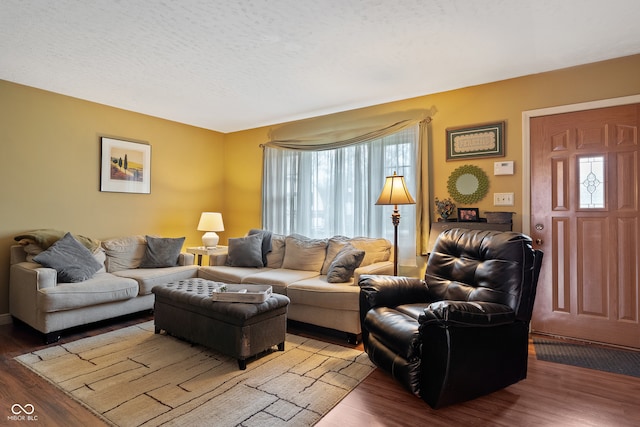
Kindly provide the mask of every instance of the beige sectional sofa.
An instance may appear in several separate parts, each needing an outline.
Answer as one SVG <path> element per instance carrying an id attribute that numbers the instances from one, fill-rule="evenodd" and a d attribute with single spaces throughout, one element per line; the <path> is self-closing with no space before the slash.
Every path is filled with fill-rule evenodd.
<path id="1" fill-rule="evenodd" d="M 100 242 L 80 236 L 65 235 L 60 239 L 60 232 L 49 230 L 38 230 L 15 237 L 19 244 L 11 247 L 10 288 L 10 314 L 44 334 L 46 342 L 54 342 L 60 337 L 60 331 L 68 328 L 136 312 L 154 309 L 154 296 L 150 291 L 155 285 L 198 276 L 193 255 L 179 252 L 184 239 L 165 239 L 147 236 L 132 236 L 107 240 Z M 65 268 L 65 257 L 82 258 L 88 255 L 92 259 L 84 259 L 82 263 L 92 267 L 88 272 Z M 58 268 L 46 267 L 42 263 Z"/>
<path id="2" fill-rule="evenodd" d="M 247 250 L 246 239 L 255 239 L 251 235 L 238 239 L 229 239 L 229 254 L 210 256 L 209 265 L 199 268 L 198 277 L 228 283 L 272 285 L 274 292 L 286 295 L 291 299 L 287 319 L 346 332 L 350 342 L 359 342 L 361 335 L 359 315 L 359 291 L 358 282 L 360 275 L 369 274 L 393 275 L 392 244 L 387 239 L 361 237 L 351 238 L 336 236 L 326 239 L 311 239 L 298 235 L 284 236 L 267 233 L 269 244 L 262 247 L 262 264 L 257 259 L 255 240 L 252 249 Z M 242 245 L 242 251 L 234 250 Z M 254 260 L 247 262 L 247 258 Z"/>
<path id="3" fill-rule="evenodd" d="M 227 283 L 271 285 L 275 292 L 289 296 L 288 319 L 345 332 L 350 341 L 359 342 L 361 335 L 359 316 L 359 276 L 365 274 L 389 275 L 393 274 L 392 247 L 388 240 L 362 237 L 350 238 L 337 236 L 327 239 L 310 239 L 300 235 L 282 236 L 254 229 L 249 236 L 229 240 L 229 254 L 210 257 L 210 266 L 194 266 L 194 255 L 179 252 L 183 239 L 166 239 L 149 236 L 131 236 L 100 241 L 53 230 L 37 230 L 15 237 L 19 244 L 11 246 L 10 289 L 10 312 L 13 317 L 44 333 L 46 342 L 55 342 L 64 329 L 154 308 L 154 297 L 151 290 L 156 285 L 196 277 Z M 68 268 L 64 261 L 67 256 L 75 257 L 70 264 L 81 265 L 80 271 Z M 168 251 L 160 243 L 172 245 Z"/>

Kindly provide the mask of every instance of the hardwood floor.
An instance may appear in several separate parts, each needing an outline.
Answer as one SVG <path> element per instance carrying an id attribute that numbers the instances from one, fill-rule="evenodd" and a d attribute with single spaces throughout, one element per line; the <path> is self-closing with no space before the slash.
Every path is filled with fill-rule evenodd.
<path id="1" fill-rule="evenodd" d="M 529 370 L 527 379 L 498 392 L 472 401 L 433 411 L 426 403 L 405 391 L 383 371 L 376 370 L 319 422 L 317 427 L 384 426 L 512 426 L 640 426 L 640 378 L 613 374 L 536 360 L 532 342 L 529 348 Z M 89 411 L 42 378 L 32 373 L 12 359 L 17 355 L 43 347 L 40 336 L 24 324 L 0 325 L 0 425 L 19 425 L 9 419 L 12 404 L 32 404 L 37 421 L 29 424 L 36 426 L 101 426 L 106 425 Z M 72 331 L 64 335 L 60 342 L 67 342 L 152 319 L 149 313 L 126 318 Z M 289 332 L 345 345 L 344 337 L 298 325 L 290 325 Z"/>

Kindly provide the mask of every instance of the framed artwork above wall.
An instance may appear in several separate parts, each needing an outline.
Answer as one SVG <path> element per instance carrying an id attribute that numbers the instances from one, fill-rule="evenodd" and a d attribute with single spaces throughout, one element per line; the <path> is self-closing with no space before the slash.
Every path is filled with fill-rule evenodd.
<path id="1" fill-rule="evenodd" d="M 488 157 L 503 157 L 505 154 L 505 140 L 504 136 L 505 126 L 505 122 L 503 122 L 481 124 L 469 126 L 450 128 L 446 129 L 447 150 L 446 161 Z"/>
<path id="2" fill-rule="evenodd" d="M 106 137 L 100 137 L 101 148 L 100 179 L 100 192 L 116 192 L 150 194 L 151 162 L 151 146 L 146 143 L 136 142 Z"/>

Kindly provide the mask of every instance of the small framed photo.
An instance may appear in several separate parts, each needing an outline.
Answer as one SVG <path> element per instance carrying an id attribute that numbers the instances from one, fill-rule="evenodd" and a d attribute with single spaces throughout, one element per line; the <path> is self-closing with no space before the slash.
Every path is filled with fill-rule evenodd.
<path id="1" fill-rule="evenodd" d="M 479 222 L 479 208 L 458 208 L 458 222 Z"/>
<path id="2" fill-rule="evenodd" d="M 101 151 L 100 192 L 117 192 L 150 194 L 150 168 L 151 148 L 149 144 L 104 137 L 100 137 Z"/>
<path id="3" fill-rule="evenodd" d="M 505 154 L 505 122 L 489 123 L 460 127 L 446 129 L 447 150 L 446 159 L 447 161 L 489 157 L 503 157 Z"/>

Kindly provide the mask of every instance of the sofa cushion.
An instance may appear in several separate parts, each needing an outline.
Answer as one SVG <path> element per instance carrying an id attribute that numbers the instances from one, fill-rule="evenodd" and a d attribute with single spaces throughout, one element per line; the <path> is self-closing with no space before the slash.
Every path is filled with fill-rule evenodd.
<path id="1" fill-rule="evenodd" d="M 286 288 L 290 283 L 318 276 L 318 272 L 299 270 L 282 269 L 271 269 L 246 276 L 241 281 L 242 284 L 250 284 L 271 285 L 275 293 L 287 294 Z"/>
<path id="2" fill-rule="evenodd" d="M 144 236 L 138 235 L 120 238 L 116 238 L 103 241 L 101 244 L 105 251 L 107 256 L 107 263 L 106 261 L 107 272 L 114 272 L 122 270 L 133 269 L 139 267 L 146 250 L 146 241 Z"/>
<path id="3" fill-rule="evenodd" d="M 355 249 L 351 244 L 347 244 L 343 248 L 336 256 L 329 268 L 327 275 L 327 281 L 330 283 L 341 283 L 346 282 L 353 277 L 355 269 L 359 267 L 366 253 L 362 250 Z"/>
<path id="4" fill-rule="evenodd" d="M 354 285 L 352 281 L 347 283 L 336 284 L 328 283 L 325 276 L 315 276 L 317 277 L 304 279 L 290 284 L 287 289 L 287 296 L 289 296 L 292 305 L 299 304 L 338 310 L 348 310 L 359 311 L 359 300 L 360 288 Z"/>
<path id="5" fill-rule="evenodd" d="M 364 250 L 365 252 L 365 256 L 360 266 L 367 266 L 375 263 L 389 260 L 391 255 L 391 242 L 386 239 L 381 238 L 356 237 L 349 240 L 349 243 L 357 249 Z"/>
<path id="6" fill-rule="evenodd" d="M 286 237 L 283 235 L 272 234 L 271 241 L 271 252 L 268 253 L 266 257 L 267 258 L 267 262 L 266 266 L 270 268 L 281 268 L 284 259 L 285 251 L 285 247 Z"/>
<path id="7" fill-rule="evenodd" d="M 242 267 L 220 266 L 214 266 L 212 267 L 201 267 L 198 272 L 198 277 L 214 281 L 233 284 L 240 284 L 245 277 L 261 272 L 271 270 L 271 268 L 263 267 L 264 268 Z"/>
<path id="8" fill-rule="evenodd" d="M 282 268 L 292 270 L 299 270 L 320 272 L 326 256 L 327 239 L 312 239 L 299 235 L 291 235 L 286 237 L 285 253 Z"/>
<path id="9" fill-rule="evenodd" d="M 156 268 L 173 267 L 178 266 L 178 258 L 184 243 L 185 237 L 177 238 L 163 238 L 148 236 L 146 237 L 147 246 L 143 257 L 140 264 L 140 268 Z"/>
<path id="10" fill-rule="evenodd" d="M 37 294 L 37 302 L 39 310 L 45 312 L 54 312 L 68 310 L 96 305 L 106 303 L 131 299 L 138 295 L 138 285 L 135 280 L 124 278 L 120 278 L 108 273 L 97 273 L 90 279 L 83 282 L 75 283 L 67 283 L 52 287 L 40 289 Z"/>
<path id="11" fill-rule="evenodd" d="M 88 249 L 77 241 L 70 233 L 66 233 L 63 237 L 55 242 L 47 249 L 34 257 L 34 261 L 46 267 L 52 268 L 57 271 L 58 282 L 65 283 L 72 283 L 85 281 L 93 276 L 101 267 Z"/>
<path id="12" fill-rule="evenodd" d="M 128 270 L 122 270 L 112 273 L 116 276 L 125 278 L 134 279 L 138 284 L 138 295 L 145 295 L 150 294 L 154 286 L 184 279 L 192 278 L 197 276 L 198 265 L 189 265 L 187 266 L 181 266 L 162 268 L 152 268 L 148 269 L 140 268 Z"/>
<path id="13" fill-rule="evenodd" d="M 228 241 L 228 254 L 226 264 L 227 266 L 236 267 L 255 267 L 259 268 L 264 266 L 263 261 L 262 249 L 263 235 L 261 234 L 253 234 L 248 236 L 240 238 L 230 238 Z"/>

